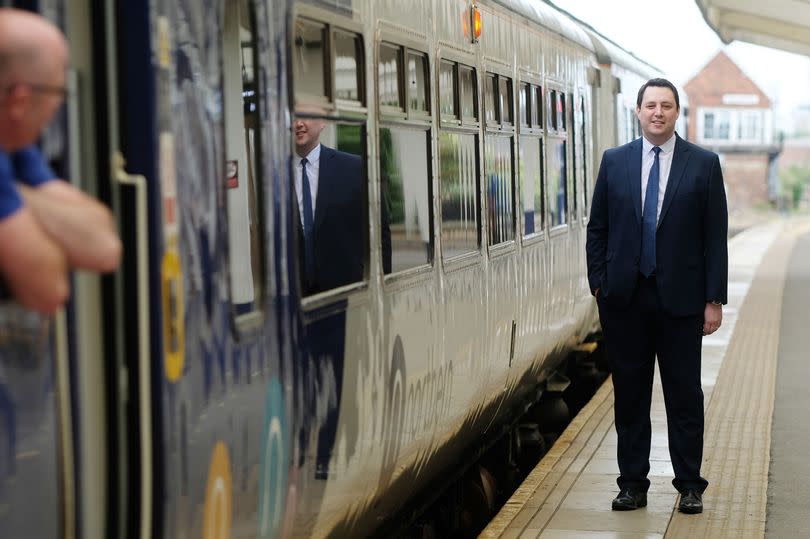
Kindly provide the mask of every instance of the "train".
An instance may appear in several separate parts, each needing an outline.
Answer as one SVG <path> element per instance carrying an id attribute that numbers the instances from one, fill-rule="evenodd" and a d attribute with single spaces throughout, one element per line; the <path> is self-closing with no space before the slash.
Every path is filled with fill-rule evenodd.
<path id="1" fill-rule="evenodd" d="M 125 249 L 121 269 L 109 276 L 76 273 L 68 306 L 53 319 L 26 311 L 7 298 L 0 308 L 0 534 L 3 538 L 64 537 L 364 537 L 395 517 L 408 499 L 430 488 L 486 436 L 494 434 L 518 404 L 537 399 L 573 349 L 598 332 L 598 316 L 586 281 L 585 233 L 594 178 L 602 151 L 640 136 L 634 112 L 637 88 L 660 71 L 548 2 L 525 0 L 160 0 L 117 3 L 111 0 L 2 0 L 0 5 L 36 10 L 63 28 L 71 47 L 68 100 L 40 143 L 55 170 L 112 207 Z M 318 122 L 321 145 L 361 163 L 351 218 L 327 223 L 336 241 L 322 246 L 326 285 L 309 289 L 297 196 L 299 122 Z M 347 281 L 335 278 L 349 243 L 360 252 Z M 319 212 L 331 203 L 316 196 L 313 227 L 319 227 Z M 320 177 L 328 178 L 330 162 L 321 157 Z"/>

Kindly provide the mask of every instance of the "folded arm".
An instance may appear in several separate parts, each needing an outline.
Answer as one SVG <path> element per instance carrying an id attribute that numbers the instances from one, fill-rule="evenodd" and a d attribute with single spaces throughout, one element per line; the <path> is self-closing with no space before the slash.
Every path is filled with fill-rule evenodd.
<path id="1" fill-rule="evenodd" d="M 83 193 L 68 183 L 60 180 L 51 180 L 36 188 L 32 188 L 22 184 L 17 184 L 27 206 L 43 229 L 64 252 L 68 263 L 72 267 L 103 272 L 109 272 L 115 270 L 120 262 L 121 246 L 110 211 L 101 203 Z"/>
<path id="2" fill-rule="evenodd" d="M 63 252 L 42 228 L 28 208 L 23 207 L 0 221 L 0 271 L 14 299 L 25 307 L 49 315 L 53 314 L 66 300 L 69 293 L 68 270 Z"/>

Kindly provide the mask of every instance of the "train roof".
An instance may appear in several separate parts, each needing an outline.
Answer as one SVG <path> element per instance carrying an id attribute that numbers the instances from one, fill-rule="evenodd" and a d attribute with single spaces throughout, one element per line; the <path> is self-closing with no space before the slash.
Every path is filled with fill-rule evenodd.
<path id="1" fill-rule="evenodd" d="M 569 15 L 552 4 L 539 0 L 492 0 L 492 2 L 521 15 L 527 19 L 549 29 L 565 38 L 578 44 L 591 52 L 596 52 L 592 41 L 582 27 Z"/>

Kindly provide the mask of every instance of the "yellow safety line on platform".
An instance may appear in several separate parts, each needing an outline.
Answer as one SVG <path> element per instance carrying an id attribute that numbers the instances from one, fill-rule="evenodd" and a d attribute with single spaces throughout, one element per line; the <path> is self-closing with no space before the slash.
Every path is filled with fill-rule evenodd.
<path id="1" fill-rule="evenodd" d="M 507 527 L 520 525 L 514 520 L 522 510 L 526 520 L 525 525 L 531 524 L 531 528 L 538 528 L 548 522 L 561 503 L 570 488 L 560 488 L 557 492 L 561 497 L 553 503 L 546 503 L 560 480 L 567 472 L 575 472 L 567 476 L 569 482 L 573 482 L 596 451 L 613 423 L 613 387 L 610 377 L 600 388 L 594 396 L 572 421 L 546 454 L 502 508 L 497 515 L 481 533 L 478 539 L 494 539 L 502 537 Z M 592 434 L 585 440 L 578 440 L 579 435 L 583 430 Z M 552 475 L 558 476 L 558 481 L 550 480 Z M 531 507 L 533 511 L 525 511 Z"/>
<path id="2" fill-rule="evenodd" d="M 771 432 L 779 342 L 783 288 L 788 264 L 797 235 L 808 229 L 807 221 L 786 225 L 762 260 L 740 309 L 733 335 L 723 361 L 707 410 L 702 473 L 711 482 L 704 495 L 704 513 L 700 515 L 685 515 L 674 510 L 665 538 L 718 537 L 763 538 L 765 529 Z"/>

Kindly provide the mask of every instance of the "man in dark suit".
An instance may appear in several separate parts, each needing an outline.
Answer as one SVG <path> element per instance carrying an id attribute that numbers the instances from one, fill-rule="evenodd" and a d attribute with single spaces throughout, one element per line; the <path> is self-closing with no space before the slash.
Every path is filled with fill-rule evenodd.
<path id="1" fill-rule="evenodd" d="M 666 79 L 651 79 L 639 89 L 636 111 L 644 137 L 604 153 L 594 192 L 586 246 L 590 289 L 597 299 L 607 356 L 612 370 L 615 399 L 615 421 L 618 438 L 619 494 L 613 501 L 613 510 L 632 510 L 646 505 L 651 437 L 650 409 L 655 359 L 657 355 L 666 406 L 670 454 L 675 474 L 673 485 L 681 494 L 679 510 L 686 513 L 702 513 L 702 494 L 708 483 L 700 474 L 703 443 L 704 410 L 700 375 L 702 336 L 715 332 L 722 322 L 722 306 L 727 300 L 727 207 L 719 156 L 682 140 L 674 131 L 679 112 L 678 90 Z"/>
<path id="2" fill-rule="evenodd" d="M 314 115 L 323 114 L 320 109 L 299 109 L 294 128 L 297 159 L 295 163 L 295 184 L 300 228 L 302 281 L 305 294 L 317 293 L 364 280 L 365 247 L 368 234 L 367 217 L 366 179 L 361 156 L 335 150 L 319 143 L 320 135 L 327 123 Z M 389 274 L 391 262 L 391 242 L 386 209 L 384 206 L 381 235 L 384 272 Z M 309 190 L 309 197 L 302 196 Z"/>
<path id="3" fill-rule="evenodd" d="M 294 186 L 296 196 L 299 245 L 299 262 L 303 295 L 310 295 L 358 282 L 364 279 L 368 230 L 367 182 L 360 156 L 332 149 L 320 143 L 321 133 L 326 126 L 323 109 L 316 107 L 297 107 L 294 128 L 296 152 Z M 324 480 L 329 478 L 329 464 L 336 436 L 341 398 L 345 355 L 346 319 L 345 300 L 341 300 L 345 306 L 309 322 L 305 331 L 305 360 L 296 367 L 301 369 L 300 379 L 305 381 L 306 416 L 300 435 L 301 455 L 305 455 L 310 428 L 317 424 L 317 438 L 315 479 Z M 380 231 L 384 273 L 391 272 L 391 241 L 387 207 L 383 205 Z M 324 387 L 331 387 L 335 395 L 322 418 L 314 414 Z"/>

